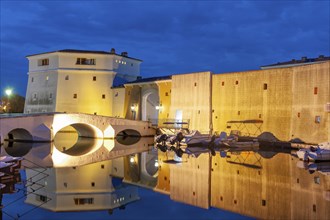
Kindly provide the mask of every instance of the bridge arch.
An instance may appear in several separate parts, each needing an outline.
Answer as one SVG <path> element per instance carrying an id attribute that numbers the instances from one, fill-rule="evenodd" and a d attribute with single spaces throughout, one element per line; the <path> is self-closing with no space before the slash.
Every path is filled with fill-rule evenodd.
<path id="1" fill-rule="evenodd" d="M 7 133 L 4 139 L 4 140 L 9 141 L 33 141 L 33 137 L 29 131 L 25 129 L 21 128 L 16 128 Z"/>

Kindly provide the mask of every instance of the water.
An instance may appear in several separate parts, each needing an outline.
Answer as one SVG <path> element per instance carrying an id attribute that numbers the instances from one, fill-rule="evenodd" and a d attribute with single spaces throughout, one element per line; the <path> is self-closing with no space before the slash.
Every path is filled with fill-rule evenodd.
<path id="1" fill-rule="evenodd" d="M 163 153 L 154 149 L 152 139 L 130 140 L 119 139 L 99 145 L 98 141 L 85 140 L 81 142 L 75 137 L 74 141 L 64 138 L 55 142 L 57 146 L 47 143 L 35 145 L 16 143 L 9 148 L 5 143 L 2 155 L 9 153 L 25 157 L 22 164 L 25 169 L 20 171 L 20 178 L 15 186 L 16 193 L 3 194 L 3 219 L 145 219 L 285 219 L 330 219 L 330 163 L 304 164 L 296 156 L 294 151 L 266 150 L 260 151 L 232 151 L 225 154 L 218 152 L 213 156 L 206 150 L 196 157 L 186 154 L 178 161 L 174 152 Z M 58 156 L 66 152 L 74 159 Z M 90 151 L 88 159 L 81 155 Z"/>

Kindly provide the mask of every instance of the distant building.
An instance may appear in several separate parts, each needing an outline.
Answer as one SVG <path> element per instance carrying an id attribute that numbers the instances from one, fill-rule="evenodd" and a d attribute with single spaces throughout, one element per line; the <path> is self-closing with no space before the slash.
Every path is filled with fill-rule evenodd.
<path id="1" fill-rule="evenodd" d="M 126 81 L 132 81 L 137 79 L 140 75 L 140 68 L 141 60 L 129 57 L 127 52 L 116 54 L 114 48 L 110 52 L 100 51 L 70 50 L 62 50 L 31 55 L 27 56 L 29 63 L 29 74 L 24 113 L 55 112 L 81 112 L 93 114 L 107 115 L 111 115 L 112 106 L 112 92 L 111 88 L 115 77 L 121 78 Z"/>
<path id="2" fill-rule="evenodd" d="M 259 67 L 262 69 L 281 68 L 290 67 L 304 65 L 309 64 L 313 64 L 330 60 L 330 57 L 327 57 L 323 55 L 318 56 L 320 57 L 315 58 L 311 58 L 303 57 L 299 60 L 293 59 L 291 61 L 279 62 L 275 64 L 272 64 Z"/>

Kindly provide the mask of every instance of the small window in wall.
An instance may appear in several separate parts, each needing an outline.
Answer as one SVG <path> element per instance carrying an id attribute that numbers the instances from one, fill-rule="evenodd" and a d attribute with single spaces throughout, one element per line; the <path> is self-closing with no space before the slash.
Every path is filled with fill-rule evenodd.
<path id="1" fill-rule="evenodd" d="M 314 95 L 318 94 L 318 87 L 314 87 Z"/>
<path id="2" fill-rule="evenodd" d="M 240 115 L 240 111 L 238 111 L 237 114 Z"/>
<path id="3" fill-rule="evenodd" d="M 38 66 L 42 66 L 49 65 L 49 59 L 48 58 L 46 59 L 39 59 L 38 62 Z"/>
<path id="4" fill-rule="evenodd" d="M 49 94 L 49 99 L 52 99 L 53 97 L 52 93 Z"/>
<path id="5" fill-rule="evenodd" d="M 266 206 L 266 200 L 262 200 L 262 206 Z"/>
<path id="6" fill-rule="evenodd" d="M 93 188 L 95 186 L 95 182 L 92 182 L 91 185 Z"/>
<path id="7" fill-rule="evenodd" d="M 64 187 L 68 188 L 67 187 L 67 183 L 65 182 L 64 182 Z"/>
<path id="8" fill-rule="evenodd" d="M 321 121 L 321 116 L 315 116 L 315 123 L 320 123 Z"/>
<path id="9" fill-rule="evenodd" d="M 77 98 L 77 94 L 73 94 L 73 98 L 76 99 Z"/>
<path id="10" fill-rule="evenodd" d="M 266 90 L 268 89 L 268 87 L 267 83 L 264 83 L 263 89 Z"/>
<path id="11" fill-rule="evenodd" d="M 165 92 L 165 96 L 168 96 L 169 95 L 168 92 Z"/>
<path id="12" fill-rule="evenodd" d="M 102 99 L 105 99 L 106 96 L 104 95 L 106 94 L 102 94 Z"/>
<path id="13" fill-rule="evenodd" d="M 35 94 L 37 93 L 33 94 L 33 100 L 36 100 L 37 98 L 37 94 Z"/>
<path id="14" fill-rule="evenodd" d="M 34 82 L 34 77 L 32 77 L 31 80 L 31 82 Z"/>
<path id="15" fill-rule="evenodd" d="M 131 66 L 133 66 L 133 63 L 131 63 Z"/>
<path id="16" fill-rule="evenodd" d="M 118 97 L 118 92 L 116 92 L 115 95 L 115 97 Z"/>
<path id="17" fill-rule="evenodd" d="M 69 80 L 69 75 L 66 75 L 65 78 L 65 80 Z"/>
<path id="18" fill-rule="evenodd" d="M 46 76 L 46 81 L 50 80 L 49 79 L 49 76 Z"/>
<path id="19" fill-rule="evenodd" d="M 239 83 L 237 79 L 235 83 L 237 86 Z"/>
<path id="20" fill-rule="evenodd" d="M 93 76 L 93 81 L 96 81 L 96 76 Z"/>
<path id="21" fill-rule="evenodd" d="M 300 118 L 300 112 L 298 112 L 297 115 L 298 118 Z"/>
<path id="22" fill-rule="evenodd" d="M 194 84 L 195 88 L 197 85 L 196 81 Z"/>
<path id="23" fill-rule="evenodd" d="M 223 82 L 222 80 L 222 86 L 226 85 L 225 84 L 224 80 Z"/>
<path id="24" fill-rule="evenodd" d="M 263 117 L 262 116 L 262 114 L 259 114 L 259 118 Z"/>

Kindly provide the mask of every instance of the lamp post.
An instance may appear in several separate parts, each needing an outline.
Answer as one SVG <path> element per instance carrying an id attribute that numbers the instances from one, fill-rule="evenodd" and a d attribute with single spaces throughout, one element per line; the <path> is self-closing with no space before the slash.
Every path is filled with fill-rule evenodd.
<path id="1" fill-rule="evenodd" d="M 6 106 L 8 107 L 6 107 L 9 114 L 9 108 L 10 110 L 9 106 L 10 102 L 9 104 L 10 96 L 12 93 L 12 89 L 6 89 L 5 92 L 7 96 L 7 102 Z"/>

